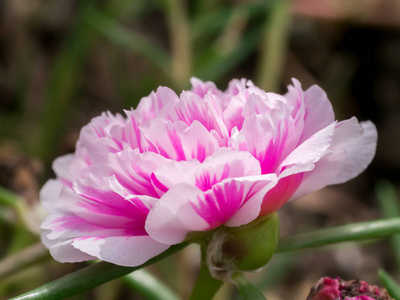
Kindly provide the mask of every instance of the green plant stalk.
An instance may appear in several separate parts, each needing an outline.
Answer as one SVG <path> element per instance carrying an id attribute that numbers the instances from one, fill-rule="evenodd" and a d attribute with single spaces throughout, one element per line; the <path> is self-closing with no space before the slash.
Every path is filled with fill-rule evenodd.
<path id="1" fill-rule="evenodd" d="M 255 81 L 257 85 L 267 91 L 276 92 L 278 91 L 282 73 L 282 69 L 286 53 L 289 33 L 289 28 L 291 16 L 289 6 L 289 1 L 285 0 L 277 0 L 265 24 L 265 32 L 260 51 L 260 60 L 257 65 L 258 67 L 256 71 L 257 75 Z"/>
<path id="2" fill-rule="evenodd" d="M 395 299 L 400 299 L 400 287 L 389 274 L 382 269 L 381 268 L 378 272 L 379 277 L 384 286 L 391 296 L 392 297 Z"/>
<path id="3" fill-rule="evenodd" d="M 195 76 L 205 80 L 217 81 L 223 76 L 230 71 L 252 53 L 258 42 L 262 30 L 261 26 L 249 30 L 237 45 L 232 51 L 224 55 L 215 57 L 211 59 L 208 59 L 201 63 L 195 64 L 198 66 L 194 72 Z"/>
<path id="4" fill-rule="evenodd" d="M 122 278 L 123 281 L 134 290 L 141 294 L 146 300 L 179 300 L 180 298 L 168 287 L 163 283 L 146 271 L 141 269 L 123 277 Z"/>
<path id="5" fill-rule="evenodd" d="M 172 72 L 176 87 L 180 89 L 186 88 L 191 75 L 192 61 L 190 30 L 190 23 L 187 14 L 187 10 L 184 1 L 180 0 L 165 0 L 167 8 L 168 25 L 169 27 L 172 57 Z"/>
<path id="6" fill-rule="evenodd" d="M 395 188 L 389 181 L 385 180 L 380 180 L 377 184 L 375 188 L 375 194 L 378 201 L 378 204 L 382 213 L 383 217 L 388 219 L 393 218 L 400 217 L 400 209 L 398 199 Z M 399 253 L 400 245 L 400 234 L 396 234 L 391 237 L 390 240 L 392 246 L 392 250 L 395 257 L 398 269 L 400 270 L 400 251 Z"/>
<path id="7" fill-rule="evenodd" d="M 88 25 L 106 38 L 111 42 L 119 46 L 130 50 L 136 54 L 143 57 L 164 73 L 165 76 L 170 76 L 169 72 L 170 70 L 170 57 L 160 46 L 153 43 L 144 36 L 130 30 L 129 31 L 110 18 L 95 9 L 91 9 L 86 12 L 85 19 Z"/>
<path id="8" fill-rule="evenodd" d="M 237 272 L 232 277 L 232 278 L 235 282 L 240 295 L 243 300 L 264 300 L 266 299 L 263 295 L 260 290 L 259 290 L 245 277 L 243 273 Z"/>
<path id="9" fill-rule="evenodd" d="M 344 242 L 385 237 L 391 235 L 400 233 L 400 218 L 395 218 L 391 219 L 388 219 L 364 222 L 345 225 L 319 230 L 313 232 L 298 234 L 290 237 L 282 238 L 280 241 L 276 252 L 284 252 L 316 247 Z"/>
<path id="10" fill-rule="evenodd" d="M 29 299 L 52 300 L 63 299 L 93 288 L 111 280 L 115 279 L 154 263 L 175 253 L 187 246 L 187 243 L 182 243 L 177 245 L 172 246 L 167 250 L 158 256 L 151 259 L 142 265 L 135 267 L 124 267 L 105 262 L 99 262 L 67 275 L 28 292 L 11 299 L 15 300 Z"/>
<path id="11" fill-rule="evenodd" d="M 212 277 L 209 271 L 208 265 L 206 262 L 206 254 L 205 245 L 201 245 L 201 256 L 202 256 L 200 268 L 198 276 L 190 298 L 190 300 L 195 300 L 212 299 L 213 297 L 223 284 L 223 281 L 218 280 Z"/>

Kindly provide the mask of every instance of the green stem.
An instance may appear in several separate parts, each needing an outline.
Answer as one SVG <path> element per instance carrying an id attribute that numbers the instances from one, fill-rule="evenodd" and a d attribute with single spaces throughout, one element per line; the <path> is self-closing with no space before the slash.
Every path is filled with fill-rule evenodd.
<path id="1" fill-rule="evenodd" d="M 176 86 L 181 89 L 186 87 L 191 74 L 192 55 L 191 50 L 190 27 L 190 23 L 187 14 L 187 9 L 185 6 L 185 1 L 179 0 L 166 0 L 168 22 L 170 34 L 172 58 L 172 72 Z"/>
<path id="2" fill-rule="evenodd" d="M 327 245 L 344 242 L 366 239 L 380 238 L 395 234 L 400 233 L 400 217 L 391 219 L 363 222 L 340 226 L 314 231 L 314 232 L 298 234 L 290 237 L 282 238 L 279 243 L 278 248 L 276 252 L 284 252 Z"/>
<path id="3" fill-rule="evenodd" d="M 260 290 L 259 290 L 245 277 L 243 273 L 239 272 L 236 272 L 232 277 L 232 278 L 235 282 L 240 295 L 243 300 L 266 300 L 266 299 Z"/>
<path id="4" fill-rule="evenodd" d="M 202 246 L 202 260 L 199 272 L 190 300 L 195 300 L 212 299 L 215 294 L 219 289 L 222 286 L 223 282 L 212 277 L 209 271 L 208 265 L 206 262 L 206 257 L 205 246 Z"/>
<path id="5" fill-rule="evenodd" d="M 379 277 L 384 286 L 389 293 L 391 297 L 392 297 L 395 299 L 400 299 L 400 288 L 399 286 L 389 274 L 382 269 L 381 268 L 378 272 Z"/>
<path id="6" fill-rule="evenodd" d="M 100 262 L 89 266 L 44 285 L 12 299 L 16 300 L 29 299 L 52 300 L 63 299 L 93 288 L 111 280 L 115 279 L 154 263 L 167 257 L 177 252 L 187 246 L 187 243 L 183 243 L 173 246 L 158 256 L 151 259 L 142 265 L 135 267 L 125 267 L 112 264 L 105 262 Z"/>
<path id="7" fill-rule="evenodd" d="M 168 287 L 153 276 L 148 272 L 142 269 L 141 269 L 123 277 L 122 278 L 123 281 L 143 296 L 147 300 L 179 300 L 180 298 Z"/>
<path id="8" fill-rule="evenodd" d="M 260 87 L 267 91 L 277 92 L 281 78 L 282 68 L 286 52 L 289 31 L 290 19 L 290 12 L 288 0 L 280 0 L 275 2 L 275 6 L 272 10 L 270 15 L 267 20 L 265 27 L 265 33 L 261 48 L 260 63 L 259 61 L 256 79 L 256 84 Z"/>
<path id="9" fill-rule="evenodd" d="M 395 187 L 389 181 L 385 180 L 380 180 L 377 184 L 375 188 L 375 192 L 377 200 L 378 200 L 378 204 L 382 213 L 383 217 L 388 219 L 393 218 L 400 217 L 400 209 Z M 400 235 L 397 234 L 392 236 L 390 240 L 391 242 L 392 250 L 395 257 L 398 269 L 400 269 L 400 252 L 398 251 L 400 248 Z"/>

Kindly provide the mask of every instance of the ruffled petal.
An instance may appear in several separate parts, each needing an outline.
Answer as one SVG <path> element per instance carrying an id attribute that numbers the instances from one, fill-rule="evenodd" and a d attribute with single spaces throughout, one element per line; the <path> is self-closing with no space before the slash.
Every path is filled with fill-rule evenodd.
<path id="1" fill-rule="evenodd" d="M 150 212 L 146 221 L 146 230 L 151 237 L 158 241 L 163 243 L 174 244 L 182 242 L 190 231 L 204 231 L 213 229 L 223 224 L 230 226 L 239 226 L 250 222 L 256 218 L 260 211 L 262 201 L 265 194 L 276 182 L 276 176 L 272 174 L 268 175 L 251 176 L 224 180 L 205 192 L 202 191 L 196 187 L 186 184 L 179 184 L 174 186 L 165 193 L 157 204 Z"/>
<path id="2" fill-rule="evenodd" d="M 162 244 L 155 241 L 148 236 L 115 236 L 110 237 L 105 237 L 101 238 L 97 237 L 82 238 L 74 239 L 72 243 L 73 247 L 93 257 L 112 263 L 123 266 L 132 267 L 141 265 L 150 259 L 160 254 L 169 248 L 171 245 Z"/>
<path id="3" fill-rule="evenodd" d="M 358 123 L 356 118 L 354 117 L 349 120 L 343 121 L 339 123 L 336 129 L 332 145 L 332 148 L 337 149 L 344 149 L 346 152 L 346 159 L 341 170 L 330 182 L 330 184 L 337 184 L 342 183 L 354 178 L 367 168 L 367 167 L 371 162 L 375 154 L 377 142 L 377 131 L 375 125 L 370 121 Z"/>
<path id="4" fill-rule="evenodd" d="M 43 231 L 41 237 L 41 239 L 44 245 L 48 248 L 51 255 L 54 259 L 62 263 L 73 263 L 91 260 L 93 260 L 97 258 L 79 250 L 72 246 L 72 240 L 63 240 L 61 241 L 57 240 L 53 241 L 47 239 L 46 235 L 46 231 Z"/>
<path id="5" fill-rule="evenodd" d="M 184 160 L 188 160 L 195 158 L 202 162 L 208 156 L 215 152 L 219 147 L 217 140 L 213 137 L 203 125 L 197 121 L 194 121 L 190 126 L 180 121 L 172 123 L 161 119 L 152 119 L 143 129 L 143 134 L 156 149 L 155 151 L 161 155 L 167 158 L 178 161 Z M 149 147 L 148 151 L 153 151 L 153 147 Z"/>

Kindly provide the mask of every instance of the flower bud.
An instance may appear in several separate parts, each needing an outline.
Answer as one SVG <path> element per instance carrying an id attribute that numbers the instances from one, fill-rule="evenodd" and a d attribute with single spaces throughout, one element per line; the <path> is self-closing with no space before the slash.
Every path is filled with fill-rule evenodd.
<path id="1" fill-rule="evenodd" d="M 271 258 L 276 249 L 279 235 L 279 219 L 277 214 L 274 213 L 266 217 L 259 218 L 248 224 L 238 227 L 222 227 L 214 233 L 208 245 L 207 252 L 207 260 L 211 275 L 219 280 L 229 281 L 233 273 L 237 271 L 251 271 L 263 267 Z"/>
<path id="2" fill-rule="evenodd" d="M 389 295 L 385 289 L 376 286 L 368 285 L 366 282 L 357 280 L 345 281 L 339 278 L 334 279 L 328 277 L 324 277 L 319 280 L 312 288 L 309 295 L 308 294 L 307 300 L 338 300 L 342 299 L 353 300 L 393 300 Z"/>

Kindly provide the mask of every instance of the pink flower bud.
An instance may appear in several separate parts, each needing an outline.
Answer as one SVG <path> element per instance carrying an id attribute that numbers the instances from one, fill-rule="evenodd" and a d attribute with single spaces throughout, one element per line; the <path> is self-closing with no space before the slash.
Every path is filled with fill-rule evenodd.
<path id="1" fill-rule="evenodd" d="M 345 281 L 339 278 L 334 279 L 329 277 L 321 278 L 311 290 L 309 296 L 308 294 L 307 300 L 343 300 L 341 299 L 350 300 L 394 300 L 389 295 L 385 289 L 377 287 L 378 286 L 368 285 L 366 282 L 357 280 Z"/>

